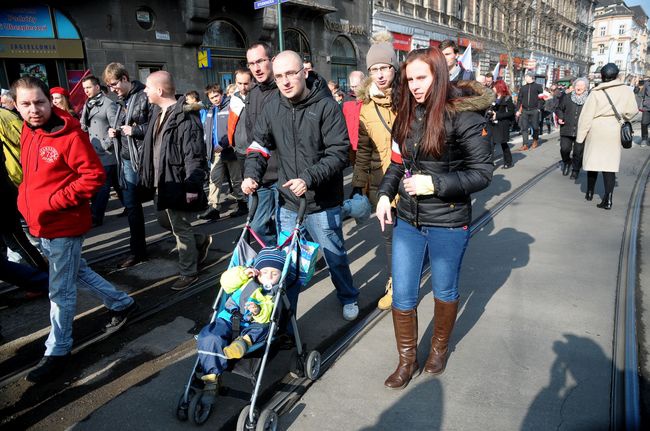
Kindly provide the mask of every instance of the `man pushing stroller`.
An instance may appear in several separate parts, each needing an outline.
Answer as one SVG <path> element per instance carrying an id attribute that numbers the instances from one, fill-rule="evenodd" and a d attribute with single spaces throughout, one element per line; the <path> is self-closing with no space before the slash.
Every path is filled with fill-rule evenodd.
<path id="1" fill-rule="evenodd" d="M 229 359 L 241 359 L 253 345 L 264 341 L 268 335 L 271 317 L 273 312 L 273 297 L 276 287 L 280 281 L 286 258 L 286 252 L 268 246 L 259 252 L 252 267 L 234 266 L 221 275 L 221 287 L 225 294 L 230 295 L 223 308 L 218 314 L 216 319 L 201 330 L 198 339 L 199 365 L 203 373 L 202 380 L 207 383 L 216 383 L 223 371 L 227 369 Z"/>

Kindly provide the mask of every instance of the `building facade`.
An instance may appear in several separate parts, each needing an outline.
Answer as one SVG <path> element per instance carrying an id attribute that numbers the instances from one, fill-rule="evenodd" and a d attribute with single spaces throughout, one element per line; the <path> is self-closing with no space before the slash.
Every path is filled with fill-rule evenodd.
<path id="1" fill-rule="evenodd" d="M 259 40 L 267 42 L 277 51 L 279 47 L 278 27 L 279 21 L 276 7 L 255 9 L 252 1 L 200 0 L 148 0 L 141 2 L 125 2 L 117 0 L 107 0 L 101 3 L 69 1 L 64 0 L 45 4 L 14 3 L 0 5 L 0 87 L 7 88 L 11 82 L 26 73 L 36 73 L 45 78 L 50 86 L 61 86 L 71 89 L 86 69 L 100 76 L 106 64 L 115 61 L 123 63 L 131 73 L 133 79 L 145 80 L 152 71 L 167 70 L 174 75 L 178 92 L 202 88 L 209 83 L 219 82 L 224 87 L 234 80 L 233 71 L 245 65 L 246 47 Z M 285 49 L 292 49 L 313 62 L 314 69 L 327 79 L 333 79 L 345 86 L 349 71 L 364 67 L 370 32 L 370 7 L 367 1 L 339 0 L 311 1 L 289 0 L 282 4 L 281 22 Z"/>
<path id="2" fill-rule="evenodd" d="M 582 75 L 587 73 L 590 65 L 591 25 L 595 1 L 590 0 L 388 0 L 374 0 L 373 5 L 373 30 L 387 30 L 392 32 L 396 41 L 395 47 L 405 52 L 413 48 L 434 45 L 445 39 L 455 40 L 462 49 L 472 45 L 472 56 L 475 68 L 482 74 L 493 71 L 498 63 L 502 75 L 511 55 L 515 78 L 520 77 L 527 70 L 534 70 L 543 81 L 553 81 L 571 75 Z"/>
<path id="3" fill-rule="evenodd" d="M 593 78 L 597 79 L 601 67 L 605 64 L 612 62 L 618 66 L 622 77 L 626 82 L 634 82 L 645 75 L 647 66 L 648 32 L 647 26 L 648 18 L 641 6 L 629 7 L 623 1 L 604 1 L 599 3 L 595 13 L 594 25 L 595 29 L 592 48 L 593 65 L 590 71 Z"/>

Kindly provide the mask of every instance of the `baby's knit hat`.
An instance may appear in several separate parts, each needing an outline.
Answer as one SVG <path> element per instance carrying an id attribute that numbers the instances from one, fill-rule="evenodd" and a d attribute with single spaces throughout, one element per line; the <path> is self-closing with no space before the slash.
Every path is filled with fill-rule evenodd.
<path id="1" fill-rule="evenodd" d="M 391 65 L 397 70 L 396 54 L 392 42 L 392 36 L 387 32 L 380 32 L 373 35 L 372 42 L 373 42 L 366 55 L 366 63 L 367 69 L 370 69 L 373 65 L 382 63 Z"/>
<path id="2" fill-rule="evenodd" d="M 269 267 L 277 269 L 282 271 L 286 259 L 286 255 L 284 251 L 277 249 L 273 247 L 264 247 L 258 254 L 255 260 L 254 268 L 258 270 L 262 268 Z"/>

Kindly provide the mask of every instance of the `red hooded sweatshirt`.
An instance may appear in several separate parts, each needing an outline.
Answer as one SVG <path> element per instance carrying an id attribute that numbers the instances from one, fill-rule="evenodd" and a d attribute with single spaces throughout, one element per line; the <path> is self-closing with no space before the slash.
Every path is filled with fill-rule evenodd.
<path id="1" fill-rule="evenodd" d="M 52 114 L 63 120 L 63 126 L 49 133 L 40 128 L 32 129 L 25 123 L 22 128 L 21 141 L 21 161 L 23 169 L 23 181 L 19 187 L 18 207 L 29 227 L 30 233 L 37 237 L 51 239 L 56 238 L 81 236 L 91 228 L 91 215 L 89 201 L 92 195 L 101 187 L 105 180 L 105 172 L 99 159 L 89 140 L 88 135 L 81 130 L 79 121 L 58 108 L 52 107 Z"/>

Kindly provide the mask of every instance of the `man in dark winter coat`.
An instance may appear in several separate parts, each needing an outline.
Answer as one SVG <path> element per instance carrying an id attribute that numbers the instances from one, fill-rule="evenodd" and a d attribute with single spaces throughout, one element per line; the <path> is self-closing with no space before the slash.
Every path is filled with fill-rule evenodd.
<path id="1" fill-rule="evenodd" d="M 257 83 L 251 89 L 245 105 L 246 115 L 245 121 L 248 144 L 252 144 L 254 129 L 265 105 L 278 95 L 277 86 L 273 77 L 272 66 L 272 50 L 266 43 L 255 43 L 247 51 L 247 64 Z M 258 200 L 258 206 L 251 224 L 252 229 L 259 234 L 262 240 L 268 245 L 276 244 L 277 240 L 276 231 L 276 222 L 274 218 L 276 211 L 278 195 L 276 184 L 278 178 L 276 157 L 271 154 L 267 170 L 260 182 L 257 192 Z"/>
<path id="2" fill-rule="evenodd" d="M 576 179 L 582 166 L 582 160 L 584 149 L 584 143 L 580 143 L 576 142 L 578 122 L 581 112 L 588 95 L 589 81 L 585 78 L 577 78 L 573 84 L 573 91 L 565 95 L 561 98 L 555 111 L 560 125 L 560 146 L 561 156 L 563 163 L 563 175 L 566 176 L 571 172 L 570 179 Z M 570 156 L 573 149 L 573 157 Z"/>
<path id="3" fill-rule="evenodd" d="M 459 49 L 456 43 L 452 40 L 445 40 L 441 42 L 440 47 L 439 47 L 446 59 L 450 78 L 450 82 L 456 82 L 460 80 L 476 80 L 475 75 L 473 71 L 466 70 L 458 60 L 459 54 Z"/>
<path id="4" fill-rule="evenodd" d="M 529 127 L 533 129 L 533 142 L 531 148 L 537 148 L 540 131 L 540 104 L 542 103 L 539 96 L 543 94 L 544 91 L 542 86 L 534 81 L 534 73 L 528 72 L 525 76 L 525 80 L 526 84 L 522 86 L 518 94 L 517 105 L 517 118 L 520 122 L 520 126 L 523 139 L 523 143 L 520 149 L 522 151 L 528 150 L 529 136 Z"/>
<path id="5" fill-rule="evenodd" d="M 358 314 L 357 298 L 359 293 L 353 282 L 343 238 L 340 206 L 343 201 L 343 170 L 347 163 L 349 140 L 344 117 L 327 86 L 327 82 L 313 72 L 305 72 L 299 55 L 292 51 L 284 51 L 273 60 L 273 73 L 282 96 L 273 99 L 267 103 L 257 121 L 253 142 L 249 148 L 245 169 L 245 178 L 241 188 L 248 195 L 257 189 L 267 168 L 270 151 L 274 151 L 278 161 L 278 183 L 280 212 L 278 224 L 280 230 L 290 230 L 295 225 L 300 199 L 304 195 L 307 201 L 307 209 L 304 226 L 311 237 L 321 245 L 339 300 L 343 305 L 343 317 L 348 320 L 355 320 Z M 298 293 L 296 288 L 288 293 L 295 311 Z"/>
<path id="6" fill-rule="evenodd" d="M 156 71 L 147 78 L 145 91 L 150 102 L 155 105 L 144 140 L 142 163 L 142 184 L 149 188 L 157 188 L 157 207 L 159 224 L 172 231 L 176 238 L 179 257 L 180 278 L 172 285 L 172 290 L 182 290 L 188 287 L 198 279 L 198 265 L 207 258 L 211 237 L 194 231 L 191 223 L 195 218 L 195 212 L 205 209 L 208 203 L 202 186 L 207 178 L 207 157 L 200 118 L 197 112 L 183 109 L 185 98 L 175 99 L 175 88 L 172 76 L 167 71 Z"/>
<path id="7" fill-rule="evenodd" d="M 109 130 L 109 137 L 116 138 L 115 142 L 119 181 L 123 191 L 123 202 L 126 209 L 130 231 L 130 245 L 131 255 L 118 266 L 125 268 L 134 265 L 146 259 L 146 236 L 144 224 L 144 216 L 139 189 L 139 170 L 142 151 L 142 144 L 149 121 L 150 109 L 144 90 L 144 85 L 138 81 L 131 81 L 125 67 L 119 63 L 110 63 L 104 70 L 103 79 L 110 90 L 117 94 L 120 106 L 116 122 Z"/>
<path id="8" fill-rule="evenodd" d="M 98 155 L 106 173 L 106 182 L 91 200 L 91 209 L 94 226 L 102 225 L 107 204 L 109 199 L 111 185 L 115 190 L 122 199 L 122 191 L 119 185 L 117 162 L 114 145 L 115 138 L 111 138 L 108 134 L 108 130 L 116 124 L 118 108 L 116 103 L 104 95 L 100 87 L 99 80 L 91 74 L 82 80 L 82 86 L 88 99 L 84 104 L 80 121 L 82 130 L 88 132 L 91 143 Z"/>

